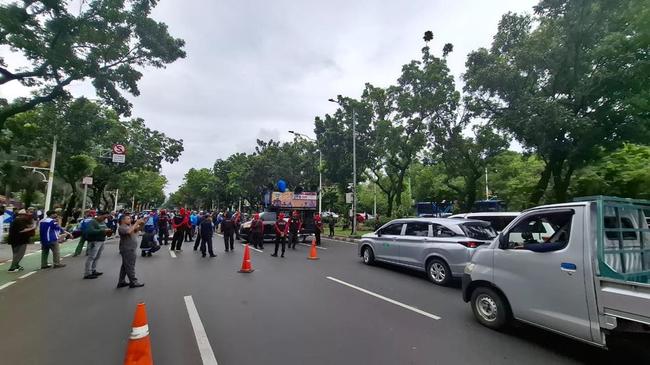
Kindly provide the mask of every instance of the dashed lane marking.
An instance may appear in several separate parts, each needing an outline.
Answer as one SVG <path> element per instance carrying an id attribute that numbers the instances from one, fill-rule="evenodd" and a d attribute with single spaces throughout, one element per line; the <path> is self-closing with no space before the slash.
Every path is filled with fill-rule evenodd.
<path id="1" fill-rule="evenodd" d="M 177 258 L 177 257 L 174 251 L 173 250 L 169 250 L 170 256 L 173 258 Z"/>
<path id="2" fill-rule="evenodd" d="M 250 249 L 258 252 L 262 253 L 265 252 L 261 250 L 253 247 L 249 246 Z M 246 244 L 241 243 L 242 246 L 246 246 Z"/>
<path id="3" fill-rule="evenodd" d="M 310 244 L 300 243 L 299 244 L 303 246 L 311 247 L 311 245 Z M 319 246 L 316 246 L 317 249 L 326 250 L 327 250 L 327 248 Z"/>
<path id="4" fill-rule="evenodd" d="M 4 289 L 14 284 L 15 283 L 17 282 L 15 281 L 11 281 L 7 283 L 1 286 L 0 285 L 0 290 Z"/>
<path id="5" fill-rule="evenodd" d="M 216 358 L 214 354 L 205 330 L 193 300 L 192 296 L 185 296 L 184 298 L 188 313 L 196 339 L 203 365 L 218 365 Z"/>
<path id="6" fill-rule="evenodd" d="M 20 279 L 24 279 L 30 276 L 31 275 L 35 274 L 38 271 L 33 271 L 29 272 L 23 275 L 18 277 Z"/>
<path id="7" fill-rule="evenodd" d="M 364 293 L 393 304 L 409 310 L 432 319 L 440 321 L 441 317 L 421 310 L 412 306 L 402 303 L 398 301 L 381 295 L 354 285 L 335 278 L 329 276 L 325 278 L 333 281 Z"/>

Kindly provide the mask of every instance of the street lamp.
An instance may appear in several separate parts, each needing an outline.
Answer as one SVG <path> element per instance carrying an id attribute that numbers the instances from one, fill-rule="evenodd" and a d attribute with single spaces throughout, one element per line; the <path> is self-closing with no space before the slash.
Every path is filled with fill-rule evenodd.
<path id="1" fill-rule="evenodd" d="M 319 146 L 318 151 L 319 149 L 319 185 L 318 198 L 319 214 L 323 213 L 322 212 L 322 151 Z M 318 142 L 312 138 L 304 134 L 296 132 L 292 130 L 287 131 L 296 136 L 302 137 L 311 141 L 315 142 L 318 147 Z"/>
<path id="2" fill-rule="evenodd" d="M 356 189 L 357 183 L 356 160 L 356 110 L 352 107 L 352 128 L 353 166 L 353 179 L 352 192 L 353 196 L 352 207 L 352 235 L 355 235 L 357 230 L 357 221 L 356 212 L 357 198 Z M 334 103 L 341 105 L 338 101 L 331 98 L 327 100 Z"/>

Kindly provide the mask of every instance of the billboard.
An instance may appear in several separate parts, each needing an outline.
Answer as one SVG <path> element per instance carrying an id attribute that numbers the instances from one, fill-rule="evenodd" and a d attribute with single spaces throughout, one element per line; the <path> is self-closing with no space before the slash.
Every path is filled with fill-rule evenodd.
<path id="1" fill-rule="evenodd" d="M 299 194 L 295 194 L 292 192 L 272 192 L 271 199 L 271 206 L 275 208 L 288 208 L 317 209 L 317 192 L 304 192 Z"/>

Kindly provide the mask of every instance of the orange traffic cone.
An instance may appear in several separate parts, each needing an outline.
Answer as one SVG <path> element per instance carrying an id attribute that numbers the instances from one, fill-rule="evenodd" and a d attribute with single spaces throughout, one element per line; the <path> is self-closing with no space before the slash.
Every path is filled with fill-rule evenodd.
<path id="1" fill-rule="evenodd" d="M 244 273 L 252 273 L 254 270 L 251 265 L 250 252 L 249 245 L 247 244 L 246 243 L 245 247 L 242 265 L 241 269 L 237 272 Z"/>
<path id="2" fill-rule="evenodd" d="M 319 259 L 317 255 L 316 241 L 314 238 L 312 241 L 310 253 L 307 259 L 312 260 L 317 260 Z"/>
<path id="3" fill-rule="evenodd" d="M 124 365 L 153 365 L 148 324 L 146 314 L 145 304 L 141 301 L 137 306 L 132 325 L 132 329 L 124 361 Z"/>

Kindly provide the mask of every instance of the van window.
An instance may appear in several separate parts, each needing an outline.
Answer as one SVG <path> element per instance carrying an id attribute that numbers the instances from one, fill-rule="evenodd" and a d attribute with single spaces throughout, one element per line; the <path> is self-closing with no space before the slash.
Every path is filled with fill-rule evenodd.
<path id="1" fill-rule="evenodd" d="M 401 233 L 402 228 L 403 224 L 401 223 L 393 223 L 381 229 L 380 233 L 383 235 L 400 235 Z"/>
<path id="2" fill-rule="evenodd" d="M 520 222 L 508 232 L 508 248 L 514 249 L 529 248 L 537 252 L 553 251 L 563 249 L 569 242 L 573 211 L 559 211 L 530 215 Z"/>
<path id="3" fill-rule="evenodd" d="M 406 236 L 410 236 L 427 237 L 429 234 L 429 224 L 425 222 L 409 222 L 408 224 L 407 222 L 407 227 L 405 233 Z"/>
<path id="4" fill-rule="evenodd" d="M 433 224 L 433 236 L 436 237 L 453 237 L 458 235 L 450 229 L 442 225 L 438 224 Z"/>
<path id="5" fill-rule="evenodd" d="M 496 238 L 496 233 L 495 231 L 488 222 L 470 222 L 459 225 L 467 237 L 480 240 L 490 240 Z"/>

